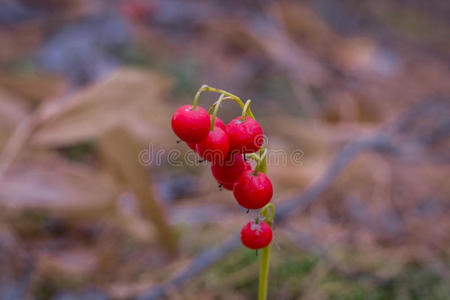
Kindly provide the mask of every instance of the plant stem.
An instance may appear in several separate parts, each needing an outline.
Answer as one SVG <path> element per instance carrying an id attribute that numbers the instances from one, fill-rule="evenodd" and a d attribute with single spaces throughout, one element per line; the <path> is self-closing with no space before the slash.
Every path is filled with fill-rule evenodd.
<path id="1" fill-rule="evenodd" d="M 244 104 L 242 100 L 237 96 L 221 89 L 214 88 L 207 85 L 202 85 L 198 91 L 194 99 L 194 109 L 196 106 L 197 100 L 198 102 L 198 96 L 199 96 L 201 92 L 206 91 L 214 92 L 218 93 L 223 94 L 229 97 L 229 99 L 233 100 L 239 104 L 242 110 L 244 108 Z M 253 114 L 249 108 L 248 110 L 248 114 L 251 118 L 255 119 L 254 115 Z"/>
<path id="2" fill-rule="evenodd" d="M 262 160 L 261 165 L 261 172 L 265 174 L 267 173 L 267 161 L 266 159 L 267 149 L 266 149 L 263 147 L 261 147 L 259 151 L 260 153 L 260 159 Z"/>
<path id="3" fill-rule="evenodd" d="M 242 109 L 241 120 L 242 122 L 245 121 L 245 118 L 250 107 L 251 100 L 247 100 L 243 108 Z"/>
<path id="4" fill-rule="evenodd" d="M 267 298 L 268 281 L 269 269 L 270 253 L 271 243 L 269 245 L 262 249 L 262 253 L 260 263 L 259 283 L 258 294 L 258 300 L 266 300 Z M 270 203 L 261 209 L 260 213 L 264 216 L 266 222 L 272 229 L 274 214 L 275 213 L 273 204 Z M 263 150 L 263 152 L 260 157 L 262 166 L 261 168 L 261 172 L 266 173 L 266 150 L 261 147 L 260 154 Z M 270 208 L 270 214 L 268 213 Z"/>
<path id="5" fill-rule="evenodd" d="M 254 175 L 256 176 L 258 172 L 258 171 L 264 173 L 264 175 L 267 171 L 267 166 L 266 157 L 267 149 L 264 149 L 264 147 L 261 147 L 259 151 L 259 154 L 256 167 L 255 168 Z"/>
<path id="6" fill-rule="evenodd" d="M 267 298 L 268 275 L 269 271 L 270 249 L 270 243 L 269 245 L 262 249 L 262 252 L 260 264 L 259 283 L 258 296 L 258 300 L 266 300 Z"/>
<path id="7" fill-rule="evenodd" d="M 213 113 L 214 109 L 218 102 L 218 99 L 217 101 L 213 103 L 210 107 L 208 111 L 208 115 L 211 115 Z M 229 97 L 225 97 L 221 100 L 223 101 L 228 100 L 233 100 Z"/>
<path id="8" fill-rule="evenodd" d="M 214 111 L 212 117 L 210 131 L 213 131 L 214 129 L 215 121 L 218 110 L 219 107 L 225 95 L 223 94 L 221 94 L 218 100 L 215 104 Z"/>
<path id="9" fill-rule="evenodd" d="M 198 90 L 194 98 L 193 105 L 193 110 L 195 110 L 197 106 L 199 97 L 202 91 L 204 91 L 204 88 L 208 86 L 205 85 L 202 85 Z"/>

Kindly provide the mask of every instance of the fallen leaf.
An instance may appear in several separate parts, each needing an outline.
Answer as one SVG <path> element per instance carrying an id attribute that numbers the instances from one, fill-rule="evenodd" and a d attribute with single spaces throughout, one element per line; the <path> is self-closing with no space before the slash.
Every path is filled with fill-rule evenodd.
<path id="1" fill-rule="evenodd" d="M 43 121 L 33 136 L 31 142 L 36 145 L 43 146 L 61 146 L 68 145 L 98 137 L 108 130 L 136 117 L 145 107 L 153 105 L 161 97 L 161 93 L 167 83 L 164 79 L 151 73 L 130 69 L 121 69 L 111 76 L 62 102 L 53 103 L 43 110 Z"/>
<path id="2" fill-rule="evenodd" d="M 108 177 L 89 167 L 66 162 L 60 159 L 50 159 L 45 161 L 35 162 L 19 163 L 7 173 L 0 184 L 0 206 L 2 206 L 10 211 L 19 211 L 25 209 L 43 209 L 51 211 L 72 213 L 85 215 L 90 213 L 94 214 L 99 210 L 104 209 L 112 205 L 112 201 L 116 194 L 115 187 Z"/>

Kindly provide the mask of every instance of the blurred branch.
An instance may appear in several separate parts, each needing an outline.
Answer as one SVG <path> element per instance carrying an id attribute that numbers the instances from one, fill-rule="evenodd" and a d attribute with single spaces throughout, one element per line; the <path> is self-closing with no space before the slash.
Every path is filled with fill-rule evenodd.
<path id="1" fill-rule="evenodd" d="M 279 225 L 286 221 L 290 216 L 312 204 L 316 200 L 330 187 L 346 167 L 360 154 L 369 151 L 375 151 L 387 154 L 400 153 L 404 153 L 408 145 L 403 142 L 398 142 L 398 135 L 421 125 L 426 118 L 432 121 L 437 122 L 443 118 L 448 121 L 450 114 L 446 114 L 450 109 L 450 104 L 444 101 L 425 101 L 403 114 L 395 121 L 382 128 L 370 137 L 355 140 L 346 145 L 335 157 L 330 165 L 320 177 L 308 187 L 298 196 L 278 207 L 275 222 Z M 159 299 L 167 295 L 171 288 L 178 288 L 191 278 L 198 275 L 209 266 L 219 261 L 240 245 L 240 233 L 237 233 L 228 240 L 217 247 L 205 250 L 192 260 L 192 262 L 180 273 L 172 279 L 141 294 L 138 299 L 145 300 L 152 300 Z M 447 137 L 450 133 L 447 123 L 441 121 L 442 126 L 435 127 L 432 132 L 428 131 L 427 135 L 432 135 L 436 130 L 441 132 L 440 137 Z M 348 276 L 362 276 L 369 277 L 378 282 L 379 280 L 371 275 L 369 276 L 364 272 L 352 272 Z M 426 147 L 426 143 L 422 143 L 422 146 Z M 416 156 L 416 158 L 424 158 L 421 156 Z M 430 128 L 426 126 L 425 131 Z"/>
<path id="2" fill-rule="evenodd" d="M 385 154 L 393 155 L 400 158 L 405 157 L 412 158 L 412 161 L 423 160 L 428 158 L 424 150 L 429 144 L 430 140 L 422 139 L 418 139 L 417 135 L 409 139 L 402 139 L 401 135 L 406 133 L 408 129 L 412 131 L 420 129 L 420 131 L 425 132 L 427 136 L 434 136 L 434 132 L 439 132 L 441 138 L 449 137 L 450 129 L 445 122 L 439 122 L 441 118 L 448 121 L 450 114 L 450 104 L 444 101 L 435 101 L 425 101 L 415 106 L 410 110 L 405 113 L 392 123 L 379 129 L 373 136 L 353 141 L 346 145 L 335 158 L 327 169 L 319 179 L 310 186 L 298 197 L 288 202 L 284 205 L 277 209 L 276 221 L 280 222 L 290 215 L 294 214 L 298 211 L 304 209 L 320 196 L 337 178 L 340 174 L 359 154 L 369 151 L 376 151 Z M 441 125 L 430 129 L 428 124 L 422 125 L 426 119 L 431 122 L 441 123 Z M 411 153 L 410 148 L 415 149 L 421 149 Z M 434 138 L 433 143 L 438 142 Z"/>

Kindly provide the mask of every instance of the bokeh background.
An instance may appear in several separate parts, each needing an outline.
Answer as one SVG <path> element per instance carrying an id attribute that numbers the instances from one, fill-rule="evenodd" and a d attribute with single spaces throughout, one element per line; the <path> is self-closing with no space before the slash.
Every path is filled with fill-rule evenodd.
<path id="1" fill-rule="evenodd" d="M 236 203 L 229 191 L 220 191 L 206 163 L 199 166 L 169 163 L 168 151 L 189 151 L 170 130 L 170 117 L 179 105 L 190 103 L 202 83 L 221 88 L 252 101 L 252 109 L 266 132 L 269 149 L 303 153 L 300 162 L 270 163 L 268 173 L 275 187 L 273 202 L 280 215 L 274 226 L 275 237 L 270 270 L 269 299 L 450 299 L 450 67 L 450 5 L 446 0 L 312 1 L 204 1 L 160 0 L 139 1 L 61 0 L 1 0 L 0 11 L 0 299 L 137 299 L 254 299 L 257 293 L 258 257 L 239 243 L 235 236 L 254 213 L 246 214 Z M 227 122 L 241 113 L 237 104 L 224 102 L 218 115 Z M 218 95 L 204 93 L 199 104 L 208 108 Z"/>

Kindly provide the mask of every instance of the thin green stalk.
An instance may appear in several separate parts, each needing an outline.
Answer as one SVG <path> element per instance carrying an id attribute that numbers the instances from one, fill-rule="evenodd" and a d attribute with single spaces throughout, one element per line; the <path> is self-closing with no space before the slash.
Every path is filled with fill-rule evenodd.
<path id="1" fill-rule="evenodd" d="M 261 172 L 265 174 L 267 171 L 267 166 L 266 159 L 267 149 L 264 149 L 262 146 L 259 151 L 260 155 L 259 153 L 257 164 L 255 168 L 254 175 L 256 176 L 258 172 Z"/>
<path id="2" fill-rule="evenodd" d="M 223 94 L 221 94 L 218 100 L 215 104 L 214 112 L 213 113 L 212 117 L 210 130 L 213 131 L 214 129 L 215 121 L 218 110 L 219 107 L 221 103 L 224 98 L 225 95 Z"/>
<path id="3" fill-rule="evenodd" d="M 210 107 L 208 111 L 208 115 L 211 115 L 212 114 L 214 110 L 216 105 L 217 105 L 218 101 L 217 99 L 217 101 L 213 103 Z M 221 100 L 223 101 L 228 100 L 233 100 L 229 97 L 225 97 Z"/>
<path id="4" fill-rule="evenodd" d="M 266 300 L 267 298 L 268 275 L 269 271 L 270 251 L 270 243 L 269 245 L 262 249 L 261 259 L 260 264 L 259 285 L 258 294 L 258 300 Z"/>
<path id="5" fill-rule="evenodd" d="M 195 110 L 197 106 L 199 97 L 202 92 L 206 86 L 207 85 L 202 85 L 198 90 L 194 98 L 193 105 L 193 110 Z"/>
<path id="6" fill-rule="evenodd" d="M 267 149 L 266 149 L 263 147 L 261 147 L 259 151 L 260 153 L 260 159 L 262 160 L 261 165 L 261 172 L 265 174 L 267 173 L 267 158 L 266 160 Z"/>
<path id="7" fill-rule="evenodd" d="M 250 107 L 251 100 L 247 100 L 243 108 L 242 109 L 241 120 L 242 122 L 245 121 L 245 118 Z"/>
<path id="8" fill-rule="evenodd" d="M 258 300 L 266 300 L 267 298 L 268 280 L 271 244 L 262 249 L 260 264 L 259 282 L 258 295 Z M 266 224 L 267 222 L 272 229 L 273 218 L 274 216 L 274 207 L 272 203 L 268 203 L 265 207 L 261 209 L 261 214 L 264 216 Z M 269 208 L 271 212 L 268 212 Z"/>
<path id="9" fill-rule="evenodd" d="M 214 88 L 207 85 L 202 85 L 197 92 L 197 93 L 194 99 L 194 103 L 193 107 L 195 110 L 198 101 L 199 95 L 204 91 L 217 92 L 215 93 L 223 94 L 227 96 L 232 100 L 233 100 L 239 104 L 242 110 L 244 108 L 244 104 L 242 100 L 237 96 L 221 89 Z M 249 107 L 248 112 L 248 114 L 251 118 L 255 119 L 255 118 Z"/>

